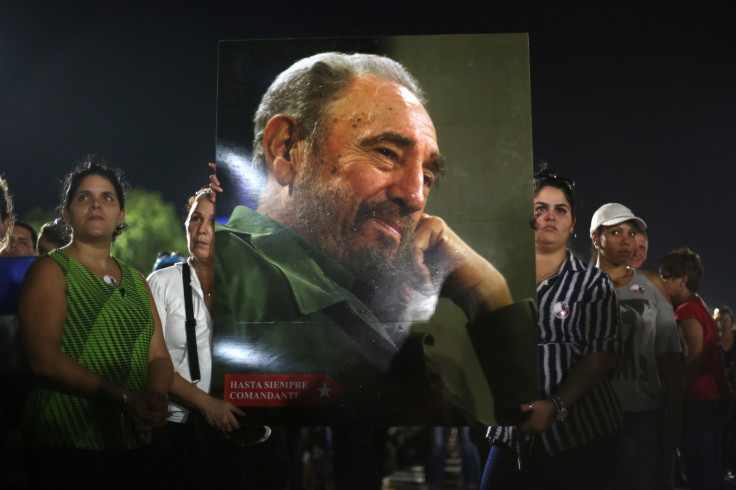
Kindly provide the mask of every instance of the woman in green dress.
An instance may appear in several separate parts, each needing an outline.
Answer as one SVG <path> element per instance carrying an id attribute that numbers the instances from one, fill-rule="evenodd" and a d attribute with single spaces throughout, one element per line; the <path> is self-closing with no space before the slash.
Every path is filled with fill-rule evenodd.
<path id="1" fill-rule="evenodd" d="M 21 294 L 19 313 L 26 340 L 29 362 L 34 377 L 24 415 L 23 430 L 26 468 L 31 488 L 92 488 L 125 487 L 146 477 L 145 453 L 142 448 L 151 441 L 154 429 L 164 424 L 168 414 L 166 394 L 172 382 L 173 368 L 163 338 L 160 321 L 145 279 L 139 272 L 111 256 L 111 244 L 125 226 L 125 198 L 119 173 L 107 167 L 104 162 L 89 159 L 68 176 L 64 188 L 61 210 L 64 221 L 70 226 L 72 237 L 68 245 L 36 261 L 28 271 Z"/>

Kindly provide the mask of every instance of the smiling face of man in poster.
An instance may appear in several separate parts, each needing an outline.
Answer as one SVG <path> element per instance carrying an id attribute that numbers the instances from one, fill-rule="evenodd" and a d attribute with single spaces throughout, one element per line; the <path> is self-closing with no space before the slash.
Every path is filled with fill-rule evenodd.
<path id="1" fill-rule="evenodd" d="M 423 104 L 420 87 L 400 64 L 386 57 L 361 54 L 322 53 L 296 62 L 275 80 L 263 98 L 255 118 L 254 166 L 265 173 L 256 211 L 236 207 L 229 223 L 217 232 L 217 296 L 214 359 L 216 376 L 224 377 L 223 396 L 246 407 L 261 407 L 248 412 L 259 422 L 352 424 L 357 423 L 472 423 L 473 415 L 424 356 L 425 336 L 409 333 L 409 325 L 428 298 L 446 296 L 462 310 L 470 328 L 483 330 L 511 322 L 522 340 L 523 365 L 534 365 L 536 343 L 529 337 L 534 329 L 533 309 L 525 302 L 514 303 L 502 273 L 463 241 L 442 219 L 424 213 L 430 191 L 444 172 L 445 162 L 440 152 L 434 125 Z M 537 387 L 534 378 L 521 381 L 531 395 Z M 500 393 L 512 407 L 515 401 Z"/>
<path id="2" fill-rule="evenodd" d="M 407 89 L 387 80 L 373 76 L 354 77 L 325 108 L 323 127 L 324 140 L 313 148 L 305 149 L 305 141 L 298 139 L 298 122 L 289 116 L 279 115 L 269 121 L 264 132 L 264 145 L 269 173 L 258 211 L 276 219 L 316 245 L 335 261 L 364 281 L 376 284 L 415 281 L 422 277 L 416 245 L 415 231 L 423 217 L 424 206 L 432 185 L 440 175 L 442 165 L 432 121 L 415 95 Z"/>

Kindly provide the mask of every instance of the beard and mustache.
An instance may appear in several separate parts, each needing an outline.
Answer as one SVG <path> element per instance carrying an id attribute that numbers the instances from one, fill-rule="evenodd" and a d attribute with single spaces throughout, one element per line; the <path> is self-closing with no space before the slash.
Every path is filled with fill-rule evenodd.
<path id="1" fill-rule="evenodd" d="M 352 193 L 318 174 L 319 163 L 311 166 L 294 181 L 295 207 L 293 222 L 288 225 L 297 233 L 322 250 L 332 259 L 375 290 L 371 308 L 381 322 L 400 322 L 406 320 L 404 313 L 408 308 L 413 296 L 412 290 L 417 277 L 417 269 L 415 263 L 415 224 L 409 212 L 402 210 L 400 204 L 388 200 L 359 203 Z M 363 226 L 373 218 L 398 225 L 401 230 L 401 237 L 399 243 L 391 236 L 379 236 L 377 243 L 366 242 L 363 233 Z M 345 216 L 355 210 L 355 218 L 350 223 Z"/>

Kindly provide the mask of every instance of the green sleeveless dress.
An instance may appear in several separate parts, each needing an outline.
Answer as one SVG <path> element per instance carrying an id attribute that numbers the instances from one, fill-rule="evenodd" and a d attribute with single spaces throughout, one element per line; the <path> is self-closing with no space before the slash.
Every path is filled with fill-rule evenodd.
<path id="1" fill-rule="evenodd" d="M 61 341 L 61 350 L 79 363 L 116 384 L 129 389 L 147 390 L 148 358 L 149 347 L 154 330 L 154 323 L 145 281 L 136 270 L 118 261 L 122 274 L 122 282 L 116 287 L 107 284 L 62 250 L 56 250 L 47 255 L 59 264 L 67 281 L 67 313 Z M 33 381 L 23 418 L 23 436 L 25 444 L 32 447 L 69 447 L 79 449 L 112 451 L 136 449 L 139 445 L 129 420 L 120 409 L 109 401 L 79 396 L 47 379 L 36 376 Z"/>

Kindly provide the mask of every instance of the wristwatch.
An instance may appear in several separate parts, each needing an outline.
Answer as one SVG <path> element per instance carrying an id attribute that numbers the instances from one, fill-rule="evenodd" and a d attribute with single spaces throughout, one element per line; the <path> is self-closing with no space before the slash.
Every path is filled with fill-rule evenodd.
<path id="1" fill-rule="evenodd" d="M 556 410 L 555 417 L 555 421 L 564 422 L 567 418 L 569 412 L 560 399 L 558 395 L 553 395 L 551 398 Z"/>

